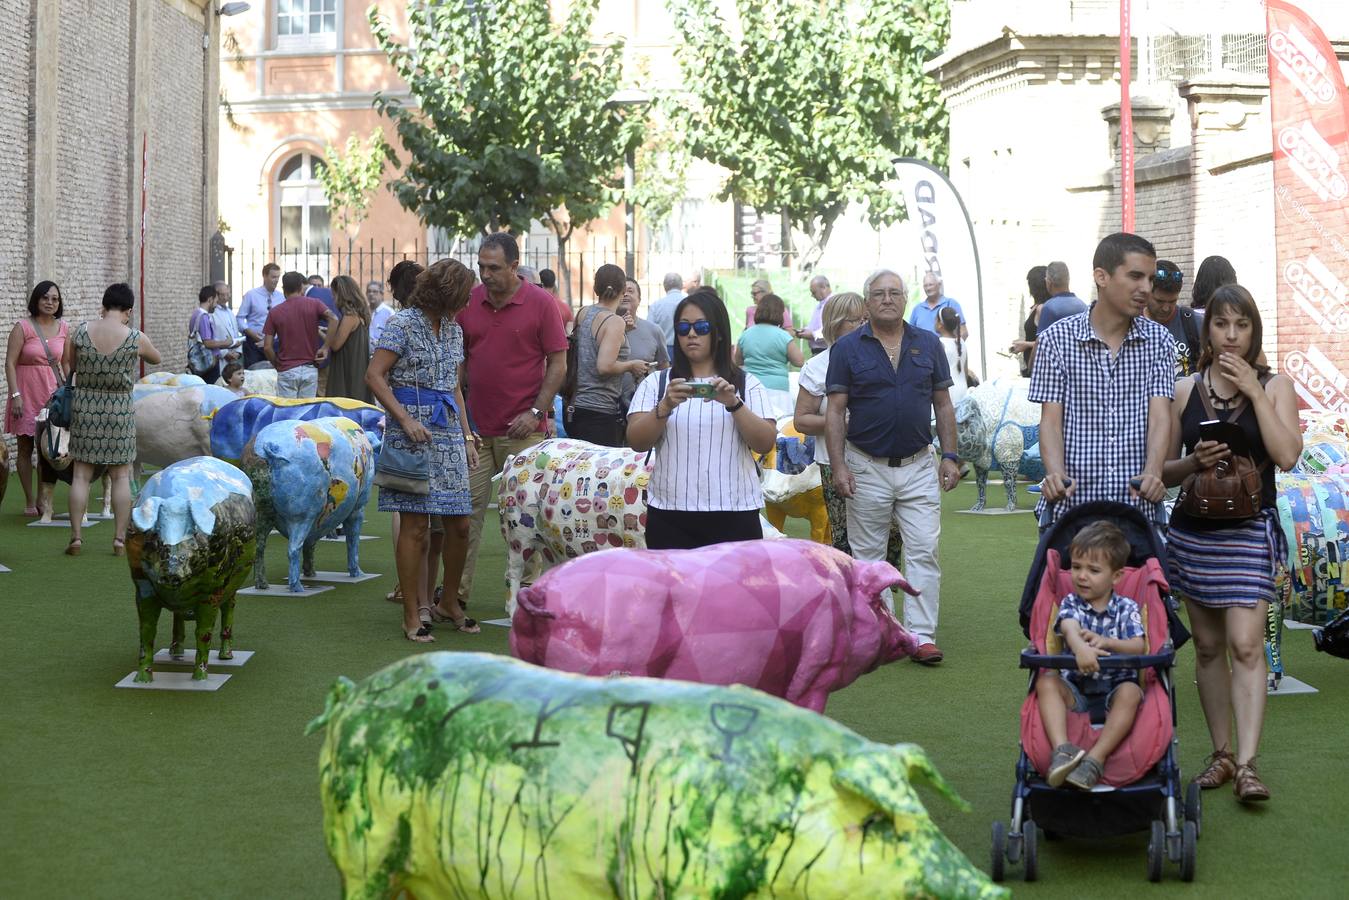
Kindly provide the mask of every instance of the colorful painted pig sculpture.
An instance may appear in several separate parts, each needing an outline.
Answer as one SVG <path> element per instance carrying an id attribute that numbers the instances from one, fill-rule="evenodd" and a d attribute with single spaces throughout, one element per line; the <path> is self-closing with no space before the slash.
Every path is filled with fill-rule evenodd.
<path id="1" fill-rule="evenodd" d="M 126 545 L 139 620 L 140 646 L 136 682 L 153 681 L 151 668 L 158 620 L 164 608 L 173 613 L 171 656 L 182 658 L 186 620 L 196 620 L 196 653 L 193 679 L 206 679 L 213 624 L 220 615 L 220 658 L 230 659 L 235 593 L 247 578 L 254 555 L 255 508 L 251 484 L 243 472 L 228 463 L 205 456 L 177 462 L 151 476 L 140 492 L 131 516 Z"/>
<path id="2" fill-rule="evenodd" d="M 1027 399 L 1027 386 L 1023 379 L 1012 382 L 1000 379 L 971 388 L 956 409 L 958 448 L 959 456 L 973 466 L 976 474 L 977 500 L 972 510 L 984 510 L 986 503 L 986 488 L 989 472 L 996 468 L 1002 470 L 1008 512 L 1017 509 L 1016 480 L 1019 475 L 1038 481 L 1044 474 L 1038 463 L 1038 433 L 1041 408 Z"/>
<path id="3" fill-rule="evenodd" d="M 265 546 L 273 527 L 288 538 L 288 587 L 291 592 L 301 592 L 301 564 L 305 575 L 313 575 L 313 549 L 318 540 L 342 528 L 347 544 L 348 572 L 353 578 L 362 574 L 359 564 L 359 539 L 374 472 L 374 451 L 364 430 L 348 418 L 331 417 L 305 421 L 280 421 L 267 426 L 244 448 L 242 467 L 252 480 L 257 507 L 254 583 L 260 590 L 269 587 L 265 572 Z"/>
<path id="4" fill-rule="evenodd" d="M 890 613 L 881 592 L 893 586 L 916 593 L 890 563 L 856 561 L 829 546 L 791 539 L 721 544 L 689 551 L 616 550 L 582 557 L 556 569 L 520 592 L 510 635 L 511 651 L 522 660 L 555 669 L 590 675 L 631 674 L 718 684 L 745 684 L 822 713 L 829 695 L 880 665 L 911 655 L 917 640 Z"/>
<path id="5" fill-rule="evenodd" d="M 327 727 L 318 762 L 326 842 L 347 898 L 675 898 L 753 897 L 1005 899 L 1008 891 L 994 885 L 936 828 L 914 786 L 921 781 L 951 802 L 964 806 L 917 745 L 875 743 L 828 719 L 750 689 L 637 678 L 588 678 L 541 669 L 497 655 L 441 652 L 416 655 L 388 666 L 358 685 L 341 678 L 309 731 Z"/>
<path id="6" fill-rule="evenodd" d="M 344 417 L 359 424 L 377 451 L 382 439 L 385 419 L 383 411 L 376 406 L 345 398 L 295 399 L 266 396 L 251 396 L 235 399 L 214 412 L 210 425 L 210 443 L 212 455 L 236 463 L 242 459 L 245 446 L 264 428 L 276 422 L 310 421 L 328 417 Z"/>
<path id="7" fill-rule="evenodd" d="M 211 416 L 221 407 L 238 399 L 232 392 L 222 387 L 202 384 L 177 387 L 157 385 L 137 385 L 133 390 L 133 403 L 137 440 L 137 465 L 167 466 L 184 459 L 211 454 L 210 438 Z"/>

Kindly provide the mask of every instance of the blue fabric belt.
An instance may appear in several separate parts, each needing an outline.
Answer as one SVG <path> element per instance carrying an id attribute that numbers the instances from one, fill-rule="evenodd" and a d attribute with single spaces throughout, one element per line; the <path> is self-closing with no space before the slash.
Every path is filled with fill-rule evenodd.
<path id="1" fill-rule="evenodd" d="M 421 423 L 433 427 L 449 428 L 458 422 L 458 413 L 453 392 L 410 386 L 400 386 L 392 389 L 394 398 L 405 407 L 422 406 L 430 406 L 432 410 L 430 419 Z"/>

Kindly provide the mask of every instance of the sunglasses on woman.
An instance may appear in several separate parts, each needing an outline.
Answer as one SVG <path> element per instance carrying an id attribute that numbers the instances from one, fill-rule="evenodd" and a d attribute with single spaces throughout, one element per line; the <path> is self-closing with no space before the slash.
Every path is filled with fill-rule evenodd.
<path id="1" fill-rule="evenodd" d="M 705 336 L 711 333 L 712 327 L 710 321 L 703 319 L 695 322 L 681 321 L 676 324 L 675 329 L 678 336 L 685 337 L 689 335 L 690 331 L 700 336 Z"/>

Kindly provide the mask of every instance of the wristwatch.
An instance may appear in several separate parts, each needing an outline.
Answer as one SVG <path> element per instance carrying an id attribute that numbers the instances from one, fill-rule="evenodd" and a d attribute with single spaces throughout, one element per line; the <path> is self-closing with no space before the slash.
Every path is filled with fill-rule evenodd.
<path id="1" fill-rule="evenodd" d="M 530 413 L 537 419 L 541 421 L 545 419 L 547 414 L 544 410 L 537 408 L 530 408 Z"/>
<path id="2" fill-rule="evenodd" d="M 941 455 L 942 460 L 948 460 L 957 463 L 959 462 L 958 454 L 953 452 L 943 452 Z"/>

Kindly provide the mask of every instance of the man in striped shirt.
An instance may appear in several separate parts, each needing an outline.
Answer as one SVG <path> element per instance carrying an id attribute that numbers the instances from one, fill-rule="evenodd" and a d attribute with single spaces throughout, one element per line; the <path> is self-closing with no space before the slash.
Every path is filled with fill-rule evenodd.
<path id="1" fill-rule="evenodd" d="M 1119 501 L 1135 506 L 1160 526 L 1165 489 L 1161 476 L 1169 445 L 1170 402 L 1174 394 L 1174 350 L 1168 329 L 1144 317 L 1156 272 L 1156 252 L 1151 243 L 1134 234 L 1115 233 L 1099 242 L 1093 261 L 1098 298 L 1087 311 L 1061 320 L 1039 333 L 1028 399 L 1041 404 L 1040 447 L 1046 474 L 1037 513 L 1042 517 L 1047 504 L 1056 518 L 1071 507 L 1094 500 Z"/>

